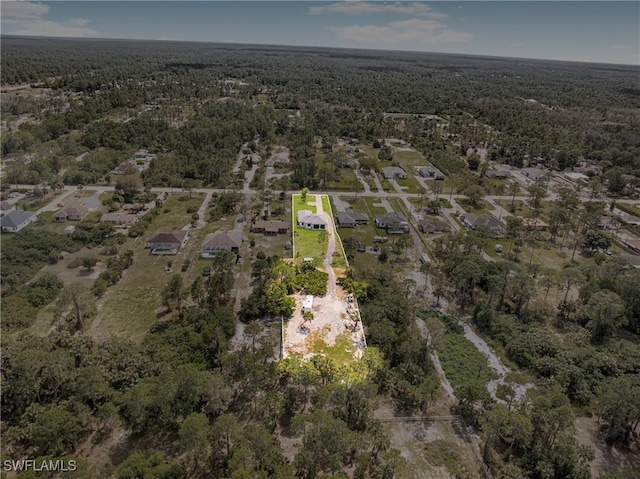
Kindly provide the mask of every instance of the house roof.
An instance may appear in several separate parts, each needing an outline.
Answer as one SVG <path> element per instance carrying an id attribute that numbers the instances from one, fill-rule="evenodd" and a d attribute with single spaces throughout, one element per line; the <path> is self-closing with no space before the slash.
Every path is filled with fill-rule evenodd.
<path id="1" fill-rule="evenodd" d="M 34 212 L 26 211 L 19 209 L 12 211 L 1 218 L 0 219 L 0 226 L 5 227 L 14 228 L 19 226 L 29 219 L 36 215 Z"/>
<path id="2" fill-rule="evenodd" d="M 320 215 L 314 214 L 309 210 L 298 210 L 298 222 L 303 223 L 315 225 L 327 225 L 326 221 Z"/>
<path id="3" fill-rule="evenodd" d="M 640 224 L 640 218 L 634 215 L 629 214 L 623 211 L 616 208 L 615 208 L 613 212 L 618 215 L 619 219 L 620 218 L 627 223 L 634 224 Z"/>
<path id="4" fill-rule="evenodd" d="M 426 174 L 430 176 L 444 176 L 444 175 L 439 169 L 432 166 L 418 166 L 420 167 L 416 167 L 417 172 L 422 175 Z"/>
<path id="5" fill-rule="evenodd" d="M 354 212 L 349 212 L 350 215 L 357 221 L 368 221 L 369 219 L 368 215 L 364 213 Z"/>
<path id="6" fill-rule="evenodd" d="M 569 172 L 565 173 L 565 177 L 566 177 L 573 180 L 588 180 L 589 178 L 588 176 L 582 173 L 578 172 Z"/>
<path id="7" fill-rule="evenodd" d="M 531 218 L 522 218 L 523 224 L 523 226 L 528 227 L 533 227 L 542 228 L 550 226 L 545 222 L 542 220 L 538 218 L 537 219 Z"/>
<path id="8" fill-rule="evenodd" d="M 239 248 L 241 243 L 241 232 L 237 230 L 234 230 L 230 232 L 226 232 L 219 230 L 215 232 L 207 235 L 203 244 L 203 248 L 221 248 L 226 247 L 235 248 Z"/>
<path id="9" fill-rule="evenodd" d="M 184 230 L 175 230 L 171 232 L 158 232 L 151 236 L 147 241 L 147 243 L 181 243 L 187 236 L 188 232 Z"/>
<path id="10" fill-rule="evenodd" d="M 383 173 L 386 174 L 406 174 L 405 170 L 400 167 L 396 166 L 390 166 L 382 168 Z"/>
<path id="11" fill-rule="evenodd" d="M 498 220 L 491 215 L 483 214 L 478 215 L 469 213 L 464 216 L 465 221 L 469 223 L 473 227 L 481 226 L 485 226 L 491 228 L 495 228 L 504 229 L 504 225 Z"/>
<path id="12" fill-rule="evenodd" d="M 396 212 L 390 212 L 392 213 L 382 214 L 376 215 L 375 220 L 378 223 L 384 225 L 391 225 L 396 222 L 399 223 L 407 223 L 407 219 L 400 213 Z"/>
<path id="13" fill-rule="evenodd" d="M 488 170 L 485 175 L 488 177 L 499 177 L 497 178 L 504 177 L 509 177 L 511 173 L 507 170 Z"/>
<path id="14" fill-rule="evenodd" d="M 451 228 L 449 224 L 443 221 L 431 220 L 422 220 L 418 222 L 418 226 L 422 228 L 424 231 L 431 232 L 445 231 L 449 231 Z"/>
<path id="15" fill-rule="evenodd" d="M 544 171 L 538 168 L 525 168 L 521 169 L 521 171 L 522 175 L 523 174 L 534 181 L 538 179 L 542 178 L 547 175 Z"/>
<path id="16" fill-rule="evenodd" d="M 252 227 L 252 229 L 263 229 L 267 230 L 274 229 L 280 230 L 281 229 L 290 229 L 290 224 L 286 222 L 282 221 L 277 221 L 273 220 L 269 221 L 261 220 L 257 220 Z"/>
<path id="17" fill-rule="evenodd" d="M 640 250 L 640 239 L 637 239 L 627 238 L 623 240 L 623 244 L 629 246 L 634 249 Z"/>
<path id="18" fill-rule="evenodd" d="M 55 216 L 58 217 L 65 216 L 83 216 L 88 213 L 89 209 L 85 205 L 78 203 L 73 203 L 65 207 L 58 211 Z"/>
<path id="19" fill-rule="evenodd" d="M 624 255 L 622 255 L 629 263 L 632 266 L 636 268 L 640 268 L 640 256 L 639 256 L 628 254 Z"/>
<path id="20" fill-rule="evenodd" d="M 340 224 L 351 223 L 355 223 L 355 219 L 351 213 L 344 211 L 338 211 L 337 214 L 338 221 Z"/>

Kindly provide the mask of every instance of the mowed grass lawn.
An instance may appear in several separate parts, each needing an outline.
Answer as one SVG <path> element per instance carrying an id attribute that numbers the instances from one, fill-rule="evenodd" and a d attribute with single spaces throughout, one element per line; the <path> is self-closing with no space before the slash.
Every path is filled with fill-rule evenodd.
<path id="1" fill-rule="evenodd" d="M 323 259 L 328 245 L 320 241 L 320 230 L 310 230 L 294 226 L 294 243 L 293 254 L 294 258 L 304 258 L 308 257 L 318 259 Z M 293 221 L 294 225 L 297 220 L 297 215 L 299 210 L 308 209 L 315 213 L 318 212 L 314 204 L 308 205 L 316 202 L 316 195 L 307 195 L 306 204 L 302 202 L 300 195 L 292 195 L 293 215 Z M 334 256 L 332 263 L 335 267 L 343 268 L 346 267 L 346 256 L 344 252 L 342 244 L 338 235 L 336 239 L 336 251 L 338 254 Z M 328 196 L 321 195 L 322 206 L 325 211 L 333 221 L 333 211 Z"/>
<path id="2" fill-rule="evenodd" d="M 316 199 L 315 195 L 307 195 L 304 203 L 300 194 L 294 194 L 292 197 L 292 219 L 294 235 L 293 242 L 293 258 L 299 258 L 311 257 L 318 259 L 323 258 L 323 244 L 318 241 L 319 235 L 319 231 L 307 230 L 307 229 L 296 227 L 298 211 L 303 210 L 308 210 L 314 213 L 318 212 L 315 203 Z"/>
<path id="3" fill-rule="evenodd" d="M 414 194 L 419 192 L 422 187 L 413 175 L 409 172 L 407 172 L 407 178 L 403 179 L 399 179 L 395 180 L 398 186 L 405 192 L 410 194 Z"/>
<path id="4" fill-rule="evenodd" d="M 190 223 L 192 213 L 186 213 L 189 207 L 199 207 L 205 196 L 195 195 L 191 198 L 179 200 L 180 195 L 172 195 L 164 203 L 160 213 L 153 221 L 143 236 L 131 240 L 124 246 L 134 250 L 134 258 L 132 266 L 124 273 L 121 280 L 115 285 L 109 288 L 99 303 L 99 312 L 89 326 L 89 333 L 97 337 L 107 337 L 113 334 L 127 337 L 135 341 L 141 340 L 147 333 L 152 324 L 157 320 L 163 311 L 161 293 L 166 284 L 170 274 L 164 271 L 169 261 L 172 263 L 172 273 L 181 273 L 181 266 L 187 258 L 193 263 L 197 258 L 205 231 L 199 230 L 193 232 L 184 248 L 176 255 L 152 255 L 144 247 L 147 239 L 160 230 L 169 231 L 181 228 Z"/>

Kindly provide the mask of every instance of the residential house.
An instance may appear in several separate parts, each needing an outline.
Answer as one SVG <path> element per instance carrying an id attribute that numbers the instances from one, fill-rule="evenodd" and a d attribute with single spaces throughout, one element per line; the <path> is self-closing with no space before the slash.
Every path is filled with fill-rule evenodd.
<path id="1" fill-rule="evenodd" d="M 422 233 L 430 233 L 447 232 L 451 230 L 451 228 L 449 224 L 443 221 L 431 220 L 422 220 L 418 222 L 418 227 Z"/>
<path id="2" fill-rule="evenodd" d="M 533 167 L 529 167 L 525 168 L 522 168 L 520 171 L 524 176 L 530 179 L 534 182 L 540 180 L 544 181 L 548 180 L 549 175 L 541 169 Z"/>
<path id="3" fill-rule="evenodd" d="M 113 223 L 115 227 L 127 228 L 133 225 L 139 221 L 139 216 L 136 214 L 119 213 L 106 213 L 101 216 L 101 222 L 108 222 Z"/>
<path id="4" fill-rule="evenodd" d="M 431 166 L 421 166 L 416 168 L 419 175 L 425 178 L 432 178 L 436 180 L 444 180 L 445 176 L 439 169 Z"/>
<path id="5" fill-rule="evenodd" d="M 541 219 L 537 218 L 538 219 L 530 218 L 522 218 L 524 228 L 539 231 L 546 231 L 549 229 L 549 225 Z"/>
<path id="6" fill-rule="evenodd" d="M 626 254 L 622 255 L 622 257 L 627 260 L 627 261 L 631 267 L 638 268 L 636 269 L 640 268 L 640 256 L 638 256 L 630 254 Z"/>
<path id="7" fill-rule="evenodd" d="M 382 168 L 382 174 L 385 179 L 406 179 L 406 174 L 405 170 L 399 167 L 395 166 L 386 167 Z"/>
<path id="8" fill-rule="evenodd" d="M 613 218 L 608 216 L 602 216 L 598 221 L 597 226 L 601 229 L 613 231 L 619 230 L 621 226 L 621 223 L 617 221 Z"/>
<path id="9" fill-rule="evenodd" d="M 344 211 L 338 211 L 336 217 L 337 226 L 344 228 L 354 228 L 356 225 L 355 219 L 348 212 Z"/>
<path id="10" fill-rule="evenodd" d="M 19 209 L 15 209 L 4 216 L 0 219 L 0 228 L 2 232 L 18 232 L 36 219 L 36 213 Z"/>
<path id="11" fill-rule="evenodd" d="M 575 183 L 586 186 L 587 185 L 589 181 L 589 177 L 586 175 L 582 173 L 578 172 L 568 172 L 563 175 L 567 178 L 567 179 Z"/>
<path id="12" fill-rule="evenodd" d="M 510 178 L 511 174 L 510 171 L 506 170 L 489 170 L 485 172 L 485 177 L 489 178 L 502 179 L 506 179 Z"/>
<path id="13" fill-rule="evenodd" d="M 409 223 L 405 217 L 401 213 L 391 212 L 391 213 L 375 215 L 375 226 L 386 230 L 388 234 L 397 234 L 408 233 L 410 229 Z"/>
<path id="14" fill-rule="evenodd" d="M 119 165 L 110 172 L 111 174 L 116 175 L 125 175 L 129 169 L 136 169 L 136 165 L 135 161 L 131 160 L 127 160 Z"/>
<path id="15" fill-rule="evenodd" d="M 175 230 L 171 232 L 160 232 L 156 233 L 149 238 L 144 247 L 151 250 L 151 254 L 177 254 L 181 247 L 185 245 L 188 238 L 188 231 L 184 230 Z"/>
<path id="16" fill-rule="evenodd" d="M 636 254 L 640 254 L 640 239 L 635 238 L 625 237 L 626 238 L 622 238 L 622 245 L 626 247 Z"/>
<path id="17" fill-rule="evenodd" d="M 337 211 L 337 222 L 339 227 L 354 227 L 360 224 L 368 224 L 369 220 L 368 216 L 363 213 L 352 212 L 342 211 Z"/>
<path id="18" fill-rule="evenodd" d="M 234 230 L 229 232 L 219 231 L 206 235 L 200 254 L 202 258 L 210 258 L 215 256 L 222 251 L 227 251 L 233 253 L 238 253 L 242 242 L 242 230 Z"/>
<path id="19" fill-rule="evenodd" d="M 289 223 L 282 221 L 270 221 L 258 220 L 251 226 L 250 231 L 253 233 L 261 233 L 267 236 L 276 236 L 279 234 L 287 234 L 290 228 Z"/>
<path id="20" fill-rule="evenodd" d="M 58 222 L 75 221 L 80 221 L 90 210 L 84 205 L 78 202 L 74 202 L 58 211 L 54 216 L 54 221 Z"/>
<path id="21" fill-rule="evenodd" d="M 297 226 L 307 229 L 316 230 L 323 230 L 327 229 L 327 223 L 324 218 L 318 215 L 313 213 L 309 210 L 299 210 L 297 217 Z"/>
<path id="22" fill-rule="evenodd" d="M 614 208 L 613 213 L 617 215 L 622 221 L 628 224 L 635 226 L 640 226 L 640 218 L 634 215 L 630 214 L 627 213 L 617 208 Z"/>
<path id="23" fill-rule="evenodd" d="M 487 214 L 480 214 L 478 215 L 470 213 L 466 213 L 462 219 L 464 224 L 468 229 L 473 230 L 477 229 L 479 227 L 487 227 L 495 236 L 504 236 L 505 230 L 503 223 L 492 216 Z"/>
<path id="24" fill-rule="evenodd" d="M 16 209 L 15 204 L 10 203 L 6 201 L 2 201 L 0 204 L 0 213 L 4 214 L 8 214 L 10 212 L 15 210 Z"/>

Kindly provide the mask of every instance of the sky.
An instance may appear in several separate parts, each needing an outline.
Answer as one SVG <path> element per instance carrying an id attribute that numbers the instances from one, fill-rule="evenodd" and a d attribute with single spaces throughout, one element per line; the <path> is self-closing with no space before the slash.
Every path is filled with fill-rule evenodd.
<path id="1" fill-rule="evenodd" d="M 0 1 L 1 34 L 48 36 L 198 41 L 376 49 L 433 52 L 640 65 L 640 2 L 604 1 L 491 1 L 389 2 L 357 0 L 341 1 L 179 1 Z"/>

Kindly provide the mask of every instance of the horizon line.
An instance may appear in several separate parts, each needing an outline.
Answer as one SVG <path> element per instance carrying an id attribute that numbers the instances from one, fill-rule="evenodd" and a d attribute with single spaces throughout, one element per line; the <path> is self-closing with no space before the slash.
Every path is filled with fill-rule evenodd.
<path id="1" fill-rule="evenodd" d="M 520 60 L 546 62 L 569 63 L 591 65 L 602 65 L 640 68 L 640 63 L 636 64 L 630 63 L 612 63 L 593 61 L 574 60 L 526 57 L 522 57 L 481 54 L 428 51 L 385 49 L 379 48 L 371 49 L 352 47 L 320 46 L 314 45 L 302 45 L 263 43 L 248 43 L 233 41 L 233 42 L 209 40 L 152 39 L 117 38 L 107 37 L 72 37 L 36 35 L 21 35 L 0 33 L 0 38 L 40 39 L 53 40 L 75 40 L 79 41 L 86 40 L 109 41 L 147 42 L 158 43 L 183 43 L 229 45 L 292 48 L 311 48 L 321 50 L 345 50 L 369 52 L 399 53 L 421 55 L 441 55 L 490 59 Z"/>

